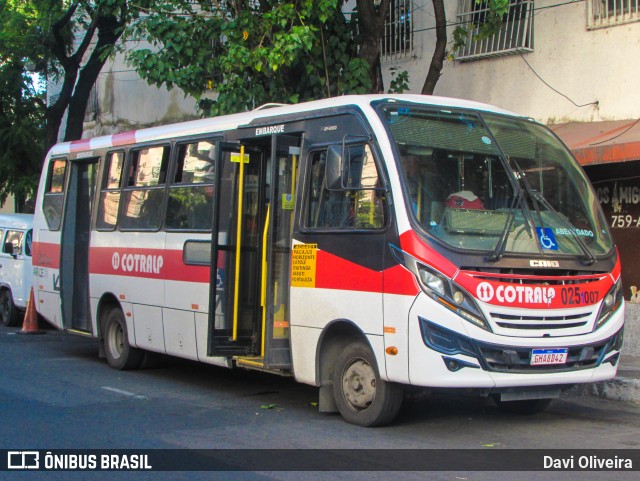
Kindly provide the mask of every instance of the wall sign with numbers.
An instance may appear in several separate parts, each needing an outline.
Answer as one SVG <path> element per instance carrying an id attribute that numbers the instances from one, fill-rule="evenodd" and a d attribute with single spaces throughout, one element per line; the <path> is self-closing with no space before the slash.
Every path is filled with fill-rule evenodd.
<path id="1" fill-rule="evenodd" d="M 615 241 L 621 258 L 624 296 L 627 301 L 640 303 L 640 256 L 638 256 L 638 237 L 640 233 L 640 189 L 639 162 L 625 162 L 623 163 L 597 165 L 585 168 L 596 192 L 597 198 L 602 208 Z"/>

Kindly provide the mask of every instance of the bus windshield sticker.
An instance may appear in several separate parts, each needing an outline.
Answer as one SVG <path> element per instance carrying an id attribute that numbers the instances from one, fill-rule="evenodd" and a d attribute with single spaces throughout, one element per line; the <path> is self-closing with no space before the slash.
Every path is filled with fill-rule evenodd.
<path id="1" fill-rule="evenodd" d="M 554 236 L 553 229 L 545 227 L 536 227 L 536 231 L 542 247 L 547 250 L 558 250 L 558 245 Z"/>

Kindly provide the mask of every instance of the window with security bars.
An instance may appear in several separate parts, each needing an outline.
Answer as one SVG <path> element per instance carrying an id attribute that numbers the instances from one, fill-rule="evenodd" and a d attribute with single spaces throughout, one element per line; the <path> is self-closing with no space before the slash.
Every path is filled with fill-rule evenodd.
<path id="1" fill-rule="evenodd" d="M 460 0 L 457 17 L 459 23 L 468 33 L 465 45 L 459 49 L 455 58 L 460 61 L 465 61 L 511 54 L 519 52 L 526 52 L 533 51 L 533 18 L 534 0 L 510 0 L 509 11 L 503 15 L 500 27 L 497 31 L 490 35 L 483 35 L 483 27 L 488 18 L 489 12 L 488 1 Z"/>
<path id="2" fill-rule="evenodd" d="M 414 11 L 413 2 L 409 0 L 391 0 L 389 13 L 385 21 L 385 28 L 381 48 L 382 57 L 387 60 L 409 57 L 412 53 L 414 48 L 414 33 L 413 20 L 412 16 Z"/>
<path id="3" fill-rule="evenodd" d="M 587 5 L 588 11 L 587 15 L 588 27 L 593 28 L 604 27 L 637 21 L 640 21 L 640 0 L 588 0 Z"/>

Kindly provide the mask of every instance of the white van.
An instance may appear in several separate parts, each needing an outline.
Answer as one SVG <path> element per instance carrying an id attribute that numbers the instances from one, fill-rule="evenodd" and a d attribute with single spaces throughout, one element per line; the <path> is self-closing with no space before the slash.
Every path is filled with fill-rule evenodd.
<path id="1" fill-rule="evenodd" d="M 7 326 L 17 326 L 26 308 L 32 283 L 32 236 L 33 214 L 0 214 L 0 321 Z"/>

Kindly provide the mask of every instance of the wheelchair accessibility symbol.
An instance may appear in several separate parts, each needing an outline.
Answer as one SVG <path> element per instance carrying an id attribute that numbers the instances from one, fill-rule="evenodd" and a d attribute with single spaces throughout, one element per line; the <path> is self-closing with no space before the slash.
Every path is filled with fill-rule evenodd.
<path id="1" fill-rule="evenodd" d="M 548 228 L 536 227 L 536 231 L 541 245 L 543 249 L 550 250 L 558 250 L 558 246 L 552 229 Z"/>

